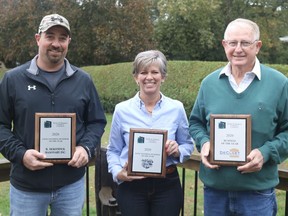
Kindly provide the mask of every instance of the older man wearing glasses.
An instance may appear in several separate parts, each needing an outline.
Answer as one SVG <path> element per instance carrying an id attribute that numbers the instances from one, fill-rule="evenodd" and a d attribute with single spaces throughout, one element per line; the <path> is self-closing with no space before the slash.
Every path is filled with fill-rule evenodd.
<path id="1" fill-rule="evenodd" d="M 277 214 L 277 203 L 274 188 L 279 182 L 277 165 L 286 159 L 288 155 L 288 87 L 287 78 L 281 73 L 260 63 L 257 57 L 262 44 L 258 25 L 250 20 L 239 18 L 229 23 L 226 29 L 222 43 L 229 63 L 224 67 L 216 70 L 203 80 L 189 119 L 190 134 L 194 138 L 197 148 L 201 155 L 200 177 L 204 184 L 204 216 L 212 216 L 219 215 L 223 216 L 234 215 L 250 216 L 254 215 L 269 216 Z M 216 115 L 223 125 L 218 125 Z"/>

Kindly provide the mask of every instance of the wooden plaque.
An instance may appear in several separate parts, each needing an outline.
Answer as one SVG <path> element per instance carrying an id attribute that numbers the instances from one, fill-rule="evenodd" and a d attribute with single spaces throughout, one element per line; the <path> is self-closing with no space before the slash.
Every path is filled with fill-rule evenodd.
<path id="1" fill-rule="evenodd" d="M 130 131 L 129 143 L 128 160 L 128 169 L 127 171 L 128 175 L 133 176 L 159 177 L 166 177 L 166 156 L 165 145 L 167 138 L 167 130 L 151 129 L 143 129 L 131 128 Z"/>
<path id="2" fill-rule="evenodd" d="M 76 143 L 76 113 L 35 113 L 35 149 L 41 153 L 46 155 L 45 161 L 53 163 L 68 163 L 72 158 L 75 151 Z"/>
<path id="3" fill-rule="evenodd" d="M 210 117 L 210 163 L 212 164 L 232 166 L 238 166 L 247 163 L 247 156 L 251 150 L 251 115 L 237 114 L 238 115 L 218 114 L 211 114 Z"/>

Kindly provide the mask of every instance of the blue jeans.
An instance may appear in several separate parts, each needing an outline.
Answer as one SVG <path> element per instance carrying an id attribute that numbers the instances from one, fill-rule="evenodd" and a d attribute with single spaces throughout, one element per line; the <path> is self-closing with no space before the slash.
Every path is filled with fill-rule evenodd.
<path id="1" fill-rule="evenodd" d="M 272 189 L 257 191 L 226 191 L 213 189 L 209 187 L 205 186 L 204 189 L 204 215 L 207 216 L 240 216 L 276 216 L 277 212 L 277 205 L 275 192 L 273 188 Z"/>
<path id="2" fill-rule="evenodd" d="M 10 184 L 10 216 L 27 216 L 25 215 L 34 216 L 45 216 L 48 211 L 48 206 L 50 206 L 51 216 L 82 216 L 82 209 L 84 205 L 85 197 L 85 180 L 83 176 L 82 178 L 74 183 L 65 186 L 55 191 L 45 193 L 37 192 L 32 192 L 22 191 L 17 189 Z"/>
<path id="3" fill-rule="evenodd" d="M 180 210 L 182 206 L 183 202 L 183 195 L 179 178 L 177 170 L 175 172 L 166 175 L 166 178 L 147 178 L 140 180 L 135 180 L 131 182 L 125 182 L 121 183 L 118 187 L 117 196 L 117 201 L 119 205 L 122 216 L 179 216 Z"/>

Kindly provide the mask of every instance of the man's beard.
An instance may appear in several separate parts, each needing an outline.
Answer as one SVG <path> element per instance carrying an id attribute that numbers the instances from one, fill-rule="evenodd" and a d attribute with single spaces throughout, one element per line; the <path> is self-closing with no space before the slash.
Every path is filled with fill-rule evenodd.
<path id="1" fill-rule="evenodd" d="M 54 64 L 56 64 L 63 60 L 64 59 L 63 56 L 63 50 L 61 49 L 50 49 L 49 51 L 48 49 L 47 57 L 50 62 Z M 54 50 L 58 52 L 56 56 L 54 54 L 53 56 L 53 52 L 51 55 L 51 51 L 55 51 Z M 60 52 L 60 56 L 59 54 Z"/>

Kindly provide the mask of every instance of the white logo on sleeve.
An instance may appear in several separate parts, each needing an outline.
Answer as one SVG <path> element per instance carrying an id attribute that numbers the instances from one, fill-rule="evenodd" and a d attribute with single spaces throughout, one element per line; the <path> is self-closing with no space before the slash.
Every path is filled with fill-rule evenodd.
<path id="1" fill-rule="evenodd" d="M 36 90 L 36 85 L 31 86 L 33 85 L 28 85 L 28 90 L 29 92 L 32 88 L 32 90 Z"/>

